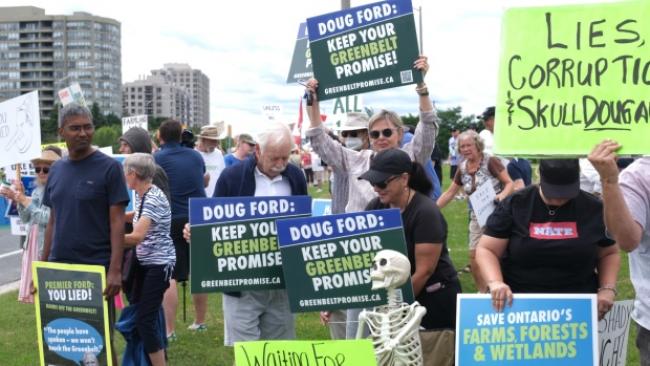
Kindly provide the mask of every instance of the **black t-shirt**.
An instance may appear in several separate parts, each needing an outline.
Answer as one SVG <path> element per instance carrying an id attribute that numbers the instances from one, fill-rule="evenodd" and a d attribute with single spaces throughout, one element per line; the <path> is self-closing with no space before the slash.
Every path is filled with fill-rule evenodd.
<path id="1" fill-rule="evenodd" d="M 594 196 L 583 191 L 575 198 L 560 207 L 549 207 L 542 201 L 538 186 L 534 185 L 518 191 L 502 202 L 488 219 L 485 229 L 485 235 L 509 240 L 507 248 L 501 260 L 501 266 L 504 279 L 514 293 L 596 293 L 598 286 L 598 279 L 596 271 L 598 260 L 598 248 L 613 245 L 614 241 L 606 237 L 602 203 Z M 552 208 L 555 212 L 554 216 L 550 214 Z"/>
<path id="2" fill-rule="evenodd" d="M 408 254 L 408 258 L 411 264 L 411 274 L 415 273 L 416 268 L 415 253 L 415 246 L 419 243 L 442 243 L 442 249 L 439 260 L 434 273 L 427 281 L 425 287 L 438 282 L 450 281 L 457 277 L 456 271 L 450 259 L 446 243 L 447 235 L 447 224 L 438 207 L 427 196 L 416 192 L 408 205 L 402 214 L 402 218 Z M 366 210 L 384 209 L 390 206 L 381 203 L 379 198 L 375 198 L 367 205 Z"/>

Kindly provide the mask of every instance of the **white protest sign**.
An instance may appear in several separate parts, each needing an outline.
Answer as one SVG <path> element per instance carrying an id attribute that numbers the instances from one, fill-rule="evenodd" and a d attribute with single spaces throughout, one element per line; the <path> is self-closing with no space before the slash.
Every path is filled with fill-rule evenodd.
<path id="1" fill-rule="evenodd" d="M 625 366 L 626 362 L 629 332 L 631 320 L 630 315 L 633 308 L 633 300 L 625 300 L 615 302 L 612 308 L 598 324 L 600 359 L 600 366 Z"/>
<path id="2" fill-rule="evenodd" d="M 59 98 L 63 106 L 67 105 L 74 102 L 81 105 L 86 106 L 86 102 L 81 87 L 78 83 L 72 83 L 69 87 L 59 90 L 58 93 Z"/>
<path id="3" fill-rule="evenodd" d="M 332 107 L 330 111 L 328 119 L 326 121 L 326 126 L 336 130 L 340 129 L 347 120 L 347 114 L 351 112 L 364 112 L 363 99 L 361 95 L 350 95 L 336 98 L 333 100 Z"/>
<path id="4" fill-rule="evenodd" d="M 495 208 L 494 200 L 496 196 L 496 193 L 491 183 L 488 181 L 478 187 L 474 193 L 469 196 L 470 202 L 475 215 L 480 226 L 484 226 L 488 218 Z"/>
<path id="5" fill-rule="evenodd" d="M 262 114 L 269 120 L 273 120 L 277 121 L 281 119 L 282 113 L 282 106 L 280 105 L 263 105 L 262 108 Z"/>
<path id="6" fill-rule="evenodd" d="M 20 219 L 19 217 L 14 216 L 10 216 L 11 234 L 11 235 L 18 236 L 26 236 L 27 234 L 27 224 L 23 223 Z"/>
<path id="7" fill-rule="evenodd" d="M 36 175 L 33 164 L 30 162 L 24 162 L 20 164 L 21 170 L 21 174 L 24 176 L 28 175 L 29 176 L 34 176 Z M 11 181 L 16 179 L 17 175 L 16 164 L 12 164 L 7 166 L 3 168 L 5 172 L 7 181 Z"/>
<path id="8" fill-rule="evenodd" d="M 148 130 L 148 115 L 136 115 L 138 116 L 122 117 L 122 134 L 123 134 L 130 129 L 134 127 L 139 127 L 145 130 Z"/>
<path id="9" fill-rule="evenodd" d="M 106 147 L 102 147 L 98 148 L 98 150 L 107 155 L 112 156 L 113 154 L 113 148 L 112 146 L 108 146 Z"/>
<path id="10" fill-rule="evenodd" d="M 38 91 L 34 91 L 0 103 L 0 166 L 5 166 L 25 162 L 40 156 L 41 151 L 40 147 L 41 143 L 40 117 Z"/>

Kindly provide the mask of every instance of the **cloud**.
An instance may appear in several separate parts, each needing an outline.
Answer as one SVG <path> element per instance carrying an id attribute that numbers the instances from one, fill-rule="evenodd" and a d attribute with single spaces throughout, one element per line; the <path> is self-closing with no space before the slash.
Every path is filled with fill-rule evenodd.
<path id="1" fill-rule="evenodd" d="M 196 0 L 168 3 L 149 0 L 74 1 L 14 0 L 13 4 L 43 7 L 48 15 L 70 14 L 74 11 L 84 11 L 100 16 L 116 19 L 122 24 L 122 82 L 132 81 L 167 63 L 182 62 L 201 70 L 210 78 L 211 120 L 232 121 L 234 129 L 255 128 L 251 121 L 260 122 L 262 104 L 281 104 L 287 120 L 295 120 L 297 116 L 297 103 L 304 90 L 300 85 L 286 85 L 285 80 L 290 64 L 298 25 L 309 17 L 337 10 L 339 1 L 305 0 L 269 1 L 257 0 L 208 3 Z M 430 57 L 431 69 L 426 79 L 432 97 L 440 108 L 459 106 L 467 113 L 476 113 L 495 103 L 499 62 L 501 15 L 510 6 L 562 4 L 564 0 L 460 0 L 453 2 L 413 0 L 414 7 L 423 6 L 424 51 Z M 417 98 L 412 86 L 364 94 L 365 105 L 376 109 L 386 107 L 405 114 L 417 112 Z M 366 0 L 352 0 L 353 6 L 374 2 Z M 592 0 L 571 0 L 575 2 L 592 2 Z"/>

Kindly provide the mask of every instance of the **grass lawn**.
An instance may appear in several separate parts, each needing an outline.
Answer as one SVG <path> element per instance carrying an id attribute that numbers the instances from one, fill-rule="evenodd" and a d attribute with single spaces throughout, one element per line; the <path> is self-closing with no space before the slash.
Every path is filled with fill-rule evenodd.
<path id="1" fill-rule="evenodd" d="M 178 340 L 169 346 L 169 365 L 187 366 L 194 365 L 226 366 L 234 364 L 232 349 L 223 346 L 223 321 L 221 313 L 221 297 L 218 293 L 209 296 L 208 329 L 205 333 L 194 333 L 185 329 L 193 321 L 189 292 L 187 298 L 187 321 L 182 320 L 182 304 L 180 304 L 177 320 L 177 330 Z M 0 297 L 0 335 L 0 366 L 27 366 L 38 365 L 38 358 L 34 314 L 34 307 L 16 302 L 16 291 Z M 449 237 L 448 242 L 452 258 L 458 270 L 468 263 L 467 235 L 467 206 L 465 201 L 453 201 L 443 211 L 449 226 Z M 299 314 L 296 322 L 298 339 L 329 339 L 329 334 L 326 328 L 320 325 L 318 315 L 314 313 Z M 630 282 L 627 255 L 622 253 L 622 266 L 619 276 L 619 293 L 617 299 L 632 299 L 634 293 Z M 636 333 L 633 325 L 628 348 L 627 365 L 639 365 L 638 352 L 634 344 Z M 470 274 L 463 274 L 460 276 L 464 292 L 471 293 L 476 292 Z M 326 186 L 321 193 L 310 187 L 310 192 L 315 199 L 328 197 Z M 119 355 L 125 346 L 121 336 L 117 334 L 117 347 Z M 449 183 L 447 166 L 445 166 L 445 186 Z M 179 295 L 183 289 L 179 287 Z"/>

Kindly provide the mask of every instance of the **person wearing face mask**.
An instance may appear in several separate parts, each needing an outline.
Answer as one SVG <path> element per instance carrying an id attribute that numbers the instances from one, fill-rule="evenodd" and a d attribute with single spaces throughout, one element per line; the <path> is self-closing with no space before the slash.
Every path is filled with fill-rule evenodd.
<path id="1" fill-rule="evenodd" d="M 332 196 L 345 195 L 344 191 L 348 192 L 348 201 L 344 212 L 355 212 L 362 211 L 365 207 L 376 195 L 367 181 L 355 179 L 368 169 L 372 156 L 376 153 L 386 149 L 399 147 L 404 133 L 404 125 L 400 117 L 394 111 L 382 110 L 371 117 L 368 123 L 368 131 L 370 148 L 365 150 L 357 150 L 349 148 L 329 138 L 321 122 L 319 104 L 316 94 L 318 83 L 317 79 L 311 79 L 307 85 L 307 93 L 313 94 L 313 102 L 311 107 L 307 107 L 311 125 L 306 134 L 310 139 L 312 147 L 333 169 L 346 172 L 349 178 L 347 185 L 337 185 Z M 420 115 L 420 120 L 412 141 L 401 148 L 408 153 L 411 159 L 424 165 L 430 159 L 438 129 L 438 116 L 429 96 L 426 85 L 422 82 L 416 89 L 418 96 Z M 414 63 L 414 67 L 425 74 L 428 69 L 427 57 L 421 56 Z"/>
<path id="2" fill-rule="evenodd" d="M 370 144 L 368 133 L 368 117 L 366 113 L 350 112 L 339 131 L 341 142 L 346 148 L 356 151 L 368 151 Z M 346 339 L 346 310 L 333 310 L 331 311 L 321 311 L 321 317 L 322 323 L 329 326 L 331 339 Z M 348 176 L 347 172 L 341 169 L 339 165 L 325 161 L 332 169 L 331 182 L 330 188 L 334 190 L 336 186 L 343 187 L 348 186 Z M 345 207 L 348 201 L 348 191 L 337 190 L 337 194 L 332 194 L 331 205 L 332 214 L 345 213 Z"/>
<path id="3" fill-rule="evenodd" d="M 339 131 L 341 137 L 344 145 L 349 149 L 357 151 L 365 150 L 370 147 L 370 143 L 368 133 L 368 117 L 365 113 L 353 112 L 347 113 L 347 119 L 341 127 Z"/>
<path id="4" fill-rule="evenodd" d="M 347 176 L 347 184 L 335 184 L 332 193 L 332 197 L 347 197 L 345 212 L 356 212 L 363 211 L 369 202 L 378 195 L 367 180 L 357 180 L 358 177 L 369 169 L 371 160 L 375 154 L 381 151 L 393 148 L 399 148 L 404 134 L 404 125 L 400 117 L 394 111 L 382 110 L 371 117 L 368 123 L 368 132 L 370 145 L 369 149 L 358 151 L 347 147 L 329 138 L 322 124 L 316 91 L 318 84 L 317 79 L 311 79 L 307 84 L 306 92 L 312 95 L 313 105 L 307 109 L 311 127 L 305 134 L 310 138 L 312 148 L 334 169 L 344 172 Z M 418 84 L 415 90 L 418 96 L 420 119 L 413 138 L 410 142 L 401 147 L 409 156 L 411 160 L 424 165 L 430 158 L 438 131 L 439 119 L 428 92 L 427 86 L 423 82 Z M 349 309 L 347 315 L 347 338 L 355 338 L 358 314 L 361 309 Z M 421 55 L 413 64 L 414 68 L 420 71 L 425 75 L 428 68 L 427 57 Z"/>

